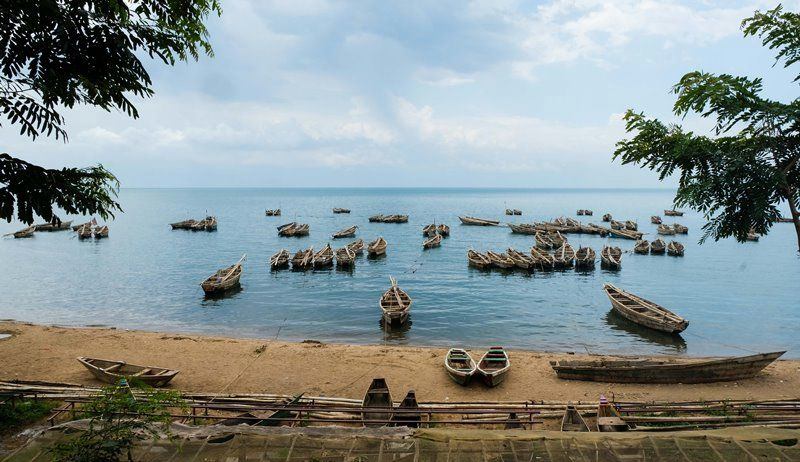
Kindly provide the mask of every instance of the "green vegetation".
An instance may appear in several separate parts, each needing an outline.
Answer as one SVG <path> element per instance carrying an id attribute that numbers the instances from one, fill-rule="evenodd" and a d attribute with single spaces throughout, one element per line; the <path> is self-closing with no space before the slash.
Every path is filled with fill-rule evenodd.
<path id="1" fill-rule="evenodd" d="M 168 65 L 197 58 L 202 54 L 213 55 L 204 21 L 211 14 L 222 14 L 218 0 L 141 0 L 134 2 L 119 0 L 80 0 L 67 2 L 58 0 L 8 0 L 0 3 L 0 42 L 4 51 L 0 56 L 0 114 L 12 125 L 19 126 L 20 134 L 34 139 L 41 135 L 66 140 L 65 121 L 59 110 L 83 104 L 96 106 L 107 111 L 116 110 L 135 118 L 139 115 L 130 98 L 153 96 L 152 81 L 140 58 L 146 56 Z M 30 224 L 36 215 L 51 221 L 54 204 L 69 214 L 98 214 L 104 219 L 122 209 L 115 200 L 119 185 L 117 179 L 101 165 L 85 168 L 46 169 L 13 157 L 6 153 L 0 153 L 0 218 L 11 222 L 15 212 L 19 220 Z"/>
<path id="2" fill-rule="evenodd" d="M 619 141 L 613 157 L 625 164 L 635 164 L 656 171 L 661 180 L 674 174 L 679 175 L 679 187 L 674 202 L 677 207 L 690 207 L 703 213 L 707 220 L 701 242 L 710 237 L 716 240 L 732 236 L 744 242 L 750 230 L 763 234 L 781 217 L 779 206 L 785 202 L 789 204 L 800 250 L 800 105 L 800 98 L 786 103 L 768 99 L 762 96 L 762 79 L 694 71 L 684 75 L 672 90 L 678 97 L 673 109 L 676 116 L 685 117 L 691 113 L 716 119 L 713 136 L 697 135 L 677 125 L 668 125 L 656 119 L 649 119 L 642 113 L 628 110 L 624 118 L 627 132 L 635 134 L 633 138 Z M 776 63 L 783 62 L 785 68 L 800 61 L 800 14 L 785 11 L 780 6 L 765 12 L 757 12 L 742 22 L 744 36 L 758 36 L 764 45 L 777 52 Z"/>
<path id="3" fill-rule="evenodd" d="M 170 408 L 185 408 L 185 404 L 177 392 L 150 390 L 136 397 L 126 385 L 105 387 L 99 396 L 82 408 L 83 414 L 90 419 L 88 429 L 65 441 L 57 443 L 50 449 L 54 462 L 93 462 L 117 460 L 124 454 L 132 461 L 131 449 L 136 441 L 170 435 Z"/>
<path id="4" fill-rule="evenodd" d="M 32 400 L 12 401 L 10 400 L 0 405 L 0 433 L 11 429 L 15 429 L 37 421 L 49 415 L 52 410 L 57 407 L 57 403 L 52 401 Z"/>

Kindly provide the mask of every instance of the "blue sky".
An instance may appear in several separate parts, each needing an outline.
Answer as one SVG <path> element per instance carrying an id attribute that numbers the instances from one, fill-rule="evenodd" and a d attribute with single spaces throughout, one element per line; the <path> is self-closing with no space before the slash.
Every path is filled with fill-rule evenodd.
<path id="1" fill-rule="evenodd" d="M 629 107 L 669 120 L 674 99 L 668 90 L 684 73 L 695 69 L 763 77 L 769 97 L 787 100 L 797 96 L 792 73 L 772 66 L 774 56 L 755 39 L 742 37 L 739 22 L 755 10 L 774 7 L 774 2 L 648 0 L 640 1 L 554 0 L 531 2 L 508 0 L 371 2 L 322 0 L 223 0 L 223 15 L 208 22 L 216 55 L 172 68 L 149 62 L 157 96 L 138 103 L 142 118 L 136 120 L 86 106 L 65 112 L 70 143 L 46 140 L 29 141 L 7 127 L 0 129 L 6 151 L 31 161 L 52 167 L 103 164 L 117 174 L 124 187 L 245 186 L 333 186 L 628 187 L 663 187 L 652 173 L 610 161 L 615 142 L 625 136 L 619 116 Z M 690 118 L 682 122 L 697 131 L 707 131 L 709 122 Z M 798 9 L 798 2 L 783 2 L 788 9 Z"/>

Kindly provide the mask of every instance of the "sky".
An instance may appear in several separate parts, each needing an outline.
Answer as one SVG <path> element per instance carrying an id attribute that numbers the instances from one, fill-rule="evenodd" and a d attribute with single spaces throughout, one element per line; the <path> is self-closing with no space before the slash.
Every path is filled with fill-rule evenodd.
<path id="1" fill-rule="evenodd" d="M 223 0 L 223 15 L 207 20 L 215 56 L 170 67 L 147 61 L 156 93 L 153 98 L 135 101 L 142 117 L 136 120 L 88 106 L 64 111 L 70 142 L 24 138 L 4 122 L 0 130 L 1 150 L 37 164 L 53 167 L 103 164 L 118 176 L 123 187 L 597 187 L 673 187 L 671 180 L 661 184 L 652 172 L 611 161 L 615 143 L 626 137 L 621 116 L 629 107 L 706 134 L 711 122 L 692 117 L 681 120 L 670 114 L 674 98 L 669 89 L 684 73 L 694 70 L 763 77 L 768 97 L 789 101 L 798 95 L 793 73 L 774 65 L 774 55 L 755 38 L 743 38 L 739 23 L 755 10 L 772 8 L 775 2 L 723 0 L 551 0 L 532 2 L 509 0 L 449 1 Z M 785 8 L 800 10 L 800 1 L 787 1 Z"/>

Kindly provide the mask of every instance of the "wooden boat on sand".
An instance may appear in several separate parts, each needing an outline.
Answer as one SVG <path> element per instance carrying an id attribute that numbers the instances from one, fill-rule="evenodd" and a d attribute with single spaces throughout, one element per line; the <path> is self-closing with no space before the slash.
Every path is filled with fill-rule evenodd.
<path id="1" fill-rule="evenodd" d="M 246 258 L 246 253 L 235 264 L 229 267 L 219 270 L 215 273 L 204 280 L 200 285 L 206 294 L 212 294 L 221 293 L 231 289 L 239 285 L 239 282 L 242 271 L 242 265 Z"/>
<path id="2" fill-rule="evenodd" d="M 361 255 L 363 254 L 364 244 L 364 243 L 363 239 L 358 239 L 346 245 L 349 248 L 353 251 L 356 256 Z"/>
<path id="3" fill-rule="evenodd" d="M 652 216 L 651 217 L 651 223 L 654 224 L 659 225 L 657 224 L 662 224 L 662 220 L 660 216 L 656 215 Z"/>
<path id="4" fill-rule="evenodd" d="M 515 267 L 515 261 L 505 254 L 499 254 L 495 252 L 491 251 L 487 251 L 486 255 L 491 262 L 492 266 L 502 269 L 511 269 Z"/>
<path id="5" fill-rule="evenodd" d="M 333 234 L 332 237 L 334 239 L 350 237 L 354 237 L 359 226 L 355 225 L 348 228 L 344 229 L 343 229 Z"/>
<path id="6" fill-rule="evenodd" d="M 514 262 L 516 267 L 520 269 L 527 270 L 533 270 L 536 265 L 532 257 L 516 250 L 512 248 L 507 248 L 506 253 Z"/>
<path id="7" fill-rule="evenodd" d="M 636 241 L 634 248 L 634 252 L 638 254 L 648 254 L 650 250 L 650 245 L 648 241 L 646 240 L 641 239 Z"/>
<path id="8" fill-rule="evenodd" d="M 590 430 L 588 426 L 574 405 L 568 404 L 566 408 L 561 424 L 561 432 L 589 432 Z"/>
<path id="9" fill-rule="evenodd" d="M 351 213 L 351 210 L 346 208 L 333 208 L 332 210 L 334 214 L 347 214 Z"/>
<path id="10" fill-rule="evenodd" d="M 144 366 L 129 364 L 123 361 L 119 361 L 85 357 L 78 357 L 77 360 L 89 370 L 98 380 L 111 384 L 118 384 L 120 380 L 125 379 L 134 385 L 138 382 L 151 387 L 160 387 L 165 385 L 173 379 L 180 371 L 163 368 L 150 366 Z"/>
<path id="11" fill-rule="evenodd" d="M 682 211 L 678 211 L 678 210 L 673 209 L 671 210 L 664 210 L 664 215 L 667 216 L 683 216 L 684 213 Z"/>
<path id="12" fill-rule="evenodd" d="M 631 430 L 631 425 L 627 424 L 622 418 L 614 405 L 608 402 L 604 396 L 601 396 L 597 412 L 597 428 L 599 432 L 621 432 Z"/>
<path id="13" fill-rule="evenodd" d="M 351 268 L 355 266 L 356 253 L 350 248 L 346 246 L 336 250 L 335 254 L 337 267 L 344 268 Z"/>
<path id="14" fill-rule="evenodd" d="M 651 243 L 650 248 L 650 253 L 653 254 L 664 254 L 666 249 L 666 244 L 662 239 L 658 238 Z"/>
<path id="15" fill-rule="evenodd" d="M 620 360 L 602 359 L 596 360 L 554 361 L 551 365 L 559 378 L 573 380 L 593 381 L 615 383 L 659 383 L 663 384 L 682 383 L 708 383 L 724 381 L 735 381 L 754 377 L 758 373 L 785 353 L 783 351 L 737 357 L 731 357 L 715 359 L 628 359 Z"/>
<path id="16" fill-rule="evenodd" d="M 392 412 L 393 404 L 390 392 L 387 384 L 385 378 L 374 378 L 365 394 L 362 403 L 363 408 L 362 417 L 364 426 L 369 427 L 377 427 L 386 426 L 392 417 Z"/>
<path id="17" fill-rule="evenodd" d="M 480 269 L 487 269 L 491 267 L 492 263 L 490 259 L 485 255 L 481 253 L 471 249 L 467 250 L 467 257 L 469 266 Z"/>
<path id="18" fill-rule="evenodd" d="M 309 248 L 304 250 L 300 250 L 296 252 L 291 261 L 293 270 L 305 270 L 311 268 L 313 265 L 313 261 L 314 253 L 313 246 Z"/>
<path id="19" fill-rule="evenodd" d="M 442 236 L 438 234 L 438 232 L 431 237 L 423 241 L 423 249 L 431 249 L 435 247 L 439 247 L 441 245 L 442 237 Z"/>
<path id="20" fill-rule="evenodd" d="M 265 215 L 268 216 L 281 216 L 281 209 L 268 209 L 265 211 Z"/>
<path id="21" fill-rule="evenodd" d="M 621 267 L 622 250 L 618 247 L 604 246 L 601 252 L 601 267 L 608 269 L 615 270 L 619 270 Z"/>
<path id="22" fill-rule="evenodd" d="M 466 350 L 458 348 L 451 348 L 447 353 L 444 363 L 445 368 L 450 378 L 459 385 L 467 385 L 475 374 L 477 369 L 476 363 Z"/>
<path id="23" fill-rule="evenodd" d="M 576 269 L 580 269 L 584 270 L 589 269 L 593 269 L 595 266 L 596 252 L 590 247 L 580 247 L 575 253 L 575 265 Z"/>
<path id="24" fill-rule="evenodd" d="M 391 286 L 382 296 L 379 303 L 382 313 L 382 318 L 385 324 L 397 326 L 404 324 L 408 319 L 411 307 L 413 302 L 409 295 L 397 286 L 397 282 L 394 277 L 390 277 Z"/>
<path id="25" fill-rule="evenodd" d="M 671 256 L 684 256 L 684 245 L 679 242 L 675 241 L 671 241 L 667 246 L 667 254 Z"/>
<path id="26" fill-rule="evenodd" d="M 313 267 L 316 269 L 331 267 L 333 265 L 334 253 L 329 243 L 322 249 L 314 254 L 313 261 Z"/>
<path id="27" fill-rule="evenodd" d="M 377 239 L 369 243 L 368 248 L 368 255 L 372 257 L 376 257 L 378 256 L 385 255 L 387 246 L 387 243 L 384 238 L 378 237 Z"/>
<path id="28" fill-rule="evenodd" d="M 482 226 L 495 226 L 499 225 L 499 221 L 485 219 L 472 217 L 468 216 L 458 216 L 459 219 L 463 225 Z"/>
<path id="29" fill-rule="evenodd" d="M 289 266 L 290 254 L 287 249 L 283 249 L 271 256 L 270 261 L 270 267 L 273 269 L 277 269 L 284 268 Z"/>
<path id="30" fill-rule="evenodd" d="M 490 348 L 482 357 L 477 366 L 477 372 L 481 377 L 484 383 L 488 386 L 493 387 L 498 385 L 505 379 L 510 367 L 510 361 L 508 356 L 503 347 L 496 346 Z"/>
<path id="31" fill-rule="evenodd" d="M 627 319 L 637 324 L 666 333 L 676 334 L 685 330 L 690 325 L 688 321 L 667 309 L 655 303 L 620 289 L 611 284 L 606 283 L 603 288 L 610 301 L 614 310 Z"/>

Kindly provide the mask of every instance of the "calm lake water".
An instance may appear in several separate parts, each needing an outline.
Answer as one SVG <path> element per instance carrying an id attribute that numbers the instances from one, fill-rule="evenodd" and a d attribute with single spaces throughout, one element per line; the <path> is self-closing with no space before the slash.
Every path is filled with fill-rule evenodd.
<path id="1" fill-rule="evenodd" d="M 103 325 L 140 329 L 205 333 L 232 336 L 341 342 L 483 347 L 498 344 L 513 348 L 602 353 L 715 355 L 786 349 L 789 357 L 800 357 L 800 301 L 800 265 L 792 225 L 779 224 L 759 242 L 742 244 L 729 240 L 698 245 L 703 218 L 691 212 L 674 220 L 690 227 L 689 235 L 676 237 L 687 246 L 685 258 L 625 254 L 621 271 L 563 272 L 525 274 L 476 271 L 467 267 L 466 249 L 503 251 L 510 246 L 527 251 L 534 242 L 533 237 L 513 234 L 505 227 L 472 227 L 460 225 L 456 215 L 463 214 L 516 222 L 529 222 L 575 215 L 576 208 L 592 208 L 596 214 L 583 220 L 600 222 L 602 213 L 610 212 L 618 219 L 635 219 L 652 240 L 656 232 L 648 217 L 670 207 L 673 191 L 659 190 L 315 189 L 185 189 L 181 190 L 122 190 L 119 200 L 126 211 L 110 223 L 110 238 L 98 242 L 77 240 L 72 232 L 37 233 L 33 239 L 0 240 L 0 259 L 4 273 L 0 302 L 0 318 L 64 325 Z M 358 236 L 368 242 L 381 234 L 389 243 L 387 257 L 377 260 L 359 259 L 355 271 L 270 272 L 268 258 L 278 250 L 325 246 L 334 231 L 358 224 Z M 688 318 L 691 324 L 682 337 L 666 336 L 636 328 L 609 312 L 610 305 L 601 287 L 607 281 L 657 302 Z M 379 296 L 387 289 L 392 274 L 414 300 L 411 328 L 404 332 L 385 333 L 380 326 Z M 233 264 L 243 253 L 248 254 L 240 290 L 222 299 L 206 300 L 198 283 L 219 268 Z M 200 218 L 208 212 L 220 218 L 217 233 L 172 231 L 168 223 L 192 217 Z M 452 231 L 440 248 L 422 251 L 422 226 L 433 221 L 450 224 Z M 570 243 L 599 249 L 608 241 L 630 251 L 633 241 L 569 234 Z M 290 220 L 311 224 L 310 237 L 278 238 L 275 227 Z M 411 215 L 408 224 L 367 223 L 369 215 L 399 213 Z M 265 208 L 283 208 L 283 217 L 264 217 Z M 504 217 L 505 207 L 522 209 L 522 217 Z M 332 215 L 331 207 L 350 207 L 352 214 Z M 2 234 L 22 226 L 1 223 Z"/>

